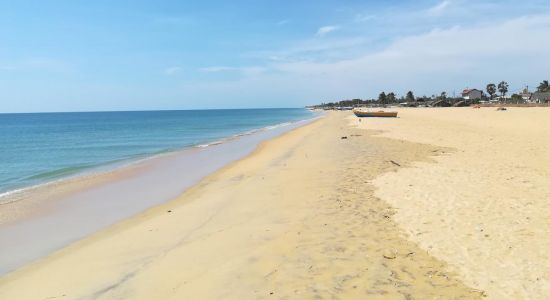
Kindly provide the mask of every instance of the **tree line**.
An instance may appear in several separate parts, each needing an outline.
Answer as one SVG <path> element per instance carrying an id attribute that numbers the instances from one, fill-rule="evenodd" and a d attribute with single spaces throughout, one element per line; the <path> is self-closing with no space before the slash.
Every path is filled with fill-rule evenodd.
<path id="1" fill-rule="evenodd" d="M 405 96 L 398 97 L 394 92 L 387 92 L 382 91 L 376 99 L 369 99 L 363 100 L 358 98 L 349 100 L 342 100 L 333 102 L 323 103 L 314 107 L 350 107 L 375 104 L 385 105 L 392 104 L 402 104 L 406 103 L 415 106 L 423 102 L 430 102 L 443 100 L 452 104 L 465 100 L 461 97 L 448 97 L 447 92 L 443 91 L 438 95 L 415 97 L 413 91 L 408 91 Z M 507 81 L 502 81 L 497 84 L 493 83 L 488 83 L 485 90 L 489 97 L 487 97 L 482 90 L 480 99 L 471 99 L 468 101 L 472 104 L 478 103 L 483 100 L 493 100 L 497 92 L 500 93 L 501 101 L 504 101 L 506 96 L 509 91 L 509 85 Z M 537 88 L 537 92 L 550 92 L 549 81 L 544 79 Z M 518 94 L 513 94 L 511 97 L 512 101 L 522 101 L 522 96 Z"/>
<path id="2" fill-rule="evenodd" d="M 508 92 L 509 86 L 506 81 L 501 81 L 498 85 L 491 83 L 487 84 L 486 89 L 487 94 L 489 95 L 489 99 L 492 100 L 497 93 L 497 90 L 500 94 L 503 100 Z M 537 88 L 537 92 L 545 93 L 546 92 L 550 92 L 549 81 L 544 79 Z M 517 101 L 522 100 L 522 95 L 514 94 L 510 97 L 513 101 Z"/>

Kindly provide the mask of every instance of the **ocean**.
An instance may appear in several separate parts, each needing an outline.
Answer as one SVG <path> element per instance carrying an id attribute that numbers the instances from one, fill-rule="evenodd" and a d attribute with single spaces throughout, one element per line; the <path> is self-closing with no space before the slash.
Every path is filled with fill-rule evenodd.
<path id="1" fill-rule="evenodd" d="M 258 130 L 265 130 L 313 117 L 313 113 L 306 109 L 296 108 L 286 109 L 247 109 L 213 110 L 145 111 L 119 112 L 32 113 L 24 114 L 0 114 L 0 201 L 15 191 L 42 184 L 99 170 L 107 169 L 156 155 L 191 147 L 203 147 L 222 142 L 226 139 Z"/>
<path id="2" fill-rule="evenodd" d="M 0 274 L 4 274 L 111 225 L 176 198 L 204 178 L 230 163 L 244 158 L 255 150 L 257 145 L 313 121 L 318 115 L 305 109 L 250 109 L 242 110 L 149 111 L 135 112 L 8 114 L 0 115 L 0 187 L 3 194 L 0 198 Z"/>

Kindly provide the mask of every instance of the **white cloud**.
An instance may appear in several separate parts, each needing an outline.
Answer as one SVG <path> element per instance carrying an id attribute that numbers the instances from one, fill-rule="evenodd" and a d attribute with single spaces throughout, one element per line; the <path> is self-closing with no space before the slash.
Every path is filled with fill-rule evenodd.
<path id="1" fill-rule="evenodd" d="M 442 15 L 451 4 L 452 4 L 450 0 L 445 0 L 432 7 L 427 10 L 428 15 L 434 16 L 438 16 Z"/>
<path id="2" fill-rule="evenodd" d="M 285 19 L 286 20 L 281 20 L 275 24 L 278 26 L 283 26 L 289 23 L 290 23 L 290 21 Z"/>
<path id="3" fill-rule="evenodd" d="M 274 61 L 281 61 L 285 60 L 285 57 L 284 56 L 276 55 L 268 55 L 267 59 Z"/>
<path id="4" fill-rule="evenodd" d="M 442 90 L 450 93 L 461 90 L 466 87 L 483 88 L 488 82 L 509 81 L 511 90 L 515 90 L 525 84 L 533 85 L 547 78 L 550 61 L 546 59 L 547 51 L 550 47 L 550 40 L 543 38 L 550 35 L 550 14 L 547 15 L 527 16 L 485 26 L 463 27 L 452 27 L 409 36 L 396 40 L 388 46 L 378 51 L 364 51 L 360 56 L 330 62 L 305 60 L 299 61 L 271 61 L 261 72 L 249 77 L 242 77 L 239 81 L 211 83 L 204 87 L 204 94 L 214 90 L 229 97 L 239 97 L 253 99 L 267 95 L 274 99 L 313 103 L 328 100 L 357 97 L 375 97 L 381 91 L 393 91 L 401 95 L 412 89 L 416 95 L 440 94 Z M 522 36 L 521 43 L 509 36 Z M 246 96 L 238 93 L 243 89 L 247 90 Z"/>
<path id="5" fill-rule="evenodd" d="M 252 66 L 254 67 L 245 67 L 240 69 L 242 73 L 246 76 L 257 76 L 262 74 L 268 70 L 264 67 L 256 66 Z"/>
<path id="6" fill-rule="evenodd" d="M 238 69 L 234 67 L 216 66 L 212 66 L 208 67 L 204 67 L 199 69 L 199 71 L 206 73 L 216 73 L 218 72 L 233 71 Z"/>
<path id="7" fill-rule="evenodd" d="M 357 14 L 354 18 L 354 22 L 359 23 L 361 23 L 376 19 L 376 16 L 374 15 Z"/>
<path id="8" fill-rule="evenodd" d="M 550 15 L 525 17 L 486 27 L 468 28 L 455 27 L 444 30 L 437 30 L 424 34 L 408 37 L 398 40 L 383 50 L 365 55 L 355 59 L 343 60 L 332 63 L 300 62 L 296 63 L 278 64 L 277 68 L 281 71 L 309 78 L 338 83 L 338 92 L 345 94 L 345 90 L 358 91 L 370 88 L 377 91 L 388 89 L 418 89 L 424 92 L 433 91 L 479 85 L 491 81 L 506 79 L 513 85 L 521 85 L 526 82 L 543 80 L 550 65 L 550 61 L 544 59 L 550 46 L 550 40 L 542 38 L 550 34 Z M 511 36 L 522 36 L 521 43 L 509 38 Z"/>
<path id="9" fill-rule="evenodd" d="M 329 33 L 339 30 L 341 28 L 338 26 L 332 25 L 330 26 L 326 26 L 320 27 L 316 33 L 316 36 L 322 37 L 328 34 Z"/>
<path id="10" fill-rule="evenodd" d="M 182 70 L 182 68 L 177 66 L 171 66 L 173 67 L 169 67 L 164 70 L 164 74 L 169 75 L 174 75 L 180 73 Z"/>
<path id="11" fill-rule="evenodd" d="M 241 73 L 246 76 L 248 76 L 257 75 L 262 73 L 266 70 L 265 67 L 256 66 L 240 67 L 217 66 L 216 66 L 210 66 L 212 67 L 208 67 L 200 68 L 199 70 L 200 72 L 209 73 L 232 72 L 237 72 Z"/>
<path id="12" fill-rule="evenodd" d="M 312 61 L 321 60 L 325 61 L 329 59 L 332 60 L 339 59 L 353 55 L 350 51 L 355 53 L 361 49 L 361 47 L 367 44 L 369 40 L 363 37 L 343 38 L 330 38 L 328 37 L 323 39 L 315 38 L 297 42 L 293 45 L 288 47 L 285 49 L 255 52 L 247 53 L 246 56 L 258 59 L 266 59 L 270 61 L 288 62 L 291 61 L 307 60 Z"/>

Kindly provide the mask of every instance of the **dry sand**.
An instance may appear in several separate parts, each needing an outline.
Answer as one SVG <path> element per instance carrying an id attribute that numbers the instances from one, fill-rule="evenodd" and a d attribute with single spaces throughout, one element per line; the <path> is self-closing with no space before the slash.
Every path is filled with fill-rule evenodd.
<path id="1" fill-rule="evenodd" d="M 288 299 L 366 299 L 462 299 L 481 298 L 483 293 L 475 289 L 474 285 L 485 287 L 484 283 L 465 276 L 472 286 L 468 286 L 451 270 L 444 260 L 455 263 L 455 256 L 439 255 L 453 246 L 457 252 L 468 248 L 453 243 L 464 236 L 457 234 L 431 243 L 441 251 L 429 250 L 445 260 L 438 259 L 407 239 L 406 232 L 412 232 L 417 220 L 407 221 L 409 206 L 402 203 L 414 199 L 400 193 L 408 188 L 400 174 L 414 166 L 436 166 L 429 157 L 440 149 L 433 146 L 373 136 L 371 132 L 349 126 L 349 112 L 329 114 L 322 119 L 263 144 L 251 155 L 210 176 L 175 200 L 152 209 L 91 236 L 36 262 L 0 278 L 0 299 L 260 299 L 265 298 Z M 371 181 L 390 171 L 389 180 L 401 201 L 390 201 L 399 208 L 398 220 L 408 231 L 402 230 L 394 220 L 394 210 L 388 203 L 376 197 Z M 502 227 L 498 231 L 489 225 L 499 222 L 497 214 L 481 220 L 465 218 L 476 226 L 482 221 L 491 239 L 475 236 L 478 251 L 489 251 L 490 240 L 508 236 Z M 543 223 L 538 219 L 545 211 L 531 212 L 534 208 L 541 209 L 540 199 L 531 199 L 531 195 L 522 195 L 534 205 L 528 208 L 517 203 L 516 212 L 523 214 L 527 208 L 532 222 Z M 539 241 L 538 232 L 523 220 L 512 218 L 508 229 L 527 228 L 524 239 Z M 414 209 L 416 220 L 429 213 L 429 220 L 438 220 L 435 205 Z M 536 257 L 540 259 L 543 254 L 524 246 L 521 259 Z M 428 182 L 418 186 L 418 195 L 428 194 Z M 378 180 L 380 194 L 385 198 L 388 192 L 382 180 Z M 428 226 L 431 232 L 448 232 L 434 223 Z M 448 186 L 441 192 L 460 191 L 458 187 Z M 469 261 L 467 266 L 474 273 L 479 269 Z M 464 269 L 453 265 L 453 269 L 464 276 Z M 536 179 L 528 178 L 530 185 L 538 187 Z M 412 235 L 426 249 L 425 241 Z M 461 223 L 460 214 L 451 220 Z M 396 120 L 395 124 L 403 124 L 404 118 Z M 528 149 L 540 149 L 534 144 Z M 540 180 L 548 173 L 540 173 Z M 490 187 L 499 192 L 501 187 Z"/>
<path id="2" fill-rule="evenodd" d="M 388 173 L 373 181 L 378 190 L 375 195 L 396 208 L 397 213 L 394 218 L 408 234 L 409 238 L 432 255 L 446 262 L 468 285 L 483 290 L 491 299 L 550 299 L 550 108 L 510 108 L 506 111 L 498 111 L 494 108 L 452 108 L 448 109 L 400 109 L 399 119 L 370 119 L 366 122 L 351 121 L 361 127 L 382 131 L 381 136 L 438 146 L 434 162 L 416 162 L 413 168 L 401 168 L 398 172 Z"/>

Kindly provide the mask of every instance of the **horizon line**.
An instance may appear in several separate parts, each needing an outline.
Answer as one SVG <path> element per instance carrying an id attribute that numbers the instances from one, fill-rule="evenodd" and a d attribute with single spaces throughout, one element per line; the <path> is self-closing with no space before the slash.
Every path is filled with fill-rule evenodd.
<path id="1" fill-rule="evenodd" d="M 48 111 L 26 112 L 0 112 L 0 115 L 15 114 L 45 114 L 50 113 L 50 114 L 73 113 L 98 113 L 121 112 L 151 112 L 174 111 L 194 111 L 217 110 L 242 110 L 279 109 L 297 109 L 302 108 L 306 109 L 307 106 L 303 106 L 299 107 L 266 107 L 262 108 L 260 107 L 238 108 L 208 108 L 186 109 L 148 109 L 126 110 L 101 110 L 79 111 Z"/>

